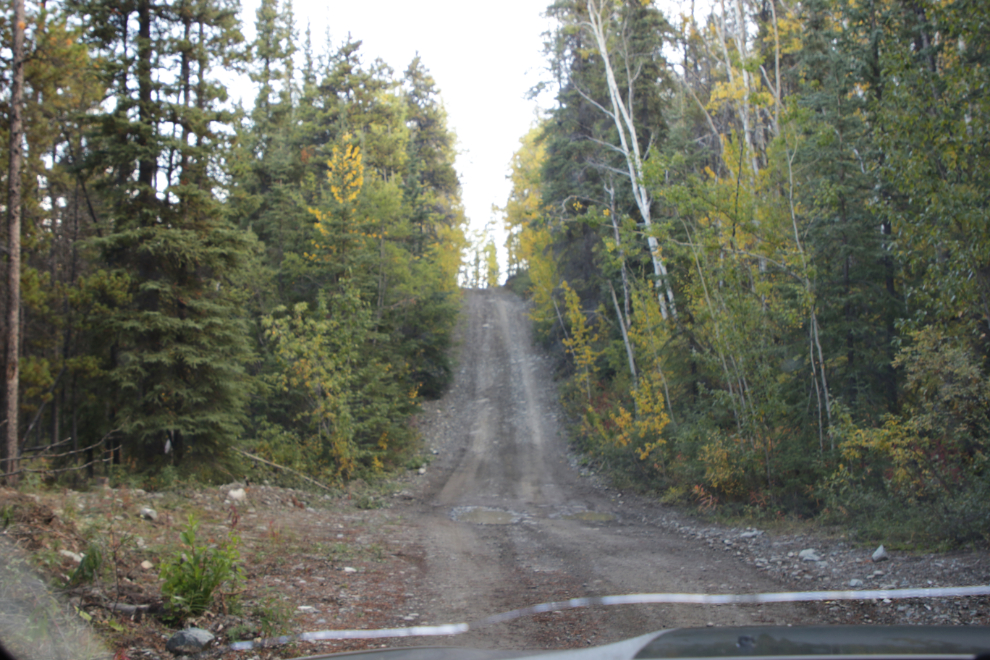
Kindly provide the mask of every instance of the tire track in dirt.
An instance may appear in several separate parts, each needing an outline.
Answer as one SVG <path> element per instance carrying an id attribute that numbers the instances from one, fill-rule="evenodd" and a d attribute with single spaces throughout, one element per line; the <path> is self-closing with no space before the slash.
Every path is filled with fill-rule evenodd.
<path id="1" fill-rule="evenodd" d="M 413 525 L 425 559 L 420 590 L 425 595 L 421 623 L 463 622 L 545 601 L 577 597 L 646 592 L 747 593 L 778 590 L 781 586 L 747 565 L 656 525 L 662 505 L 597 487 L 573 468 L 568 458 L 561 413 L 548 359 L 532 343 L 526 303 L 505 290 L 466 291 L 455 383 L 443 399 L 427 407 L 421 426 L 427 444 L 439 451 L 439 459 L 431 466 L 424 490 L 402 515 Z M 627 606 L 547 614 L 483 629 L 449 640 L 449 644 L 491 648 L 563 648 L 605 643 L 660 629 L 683 626 L 813 623 L 818 619 L 812 606 L 711 606 Z"/>

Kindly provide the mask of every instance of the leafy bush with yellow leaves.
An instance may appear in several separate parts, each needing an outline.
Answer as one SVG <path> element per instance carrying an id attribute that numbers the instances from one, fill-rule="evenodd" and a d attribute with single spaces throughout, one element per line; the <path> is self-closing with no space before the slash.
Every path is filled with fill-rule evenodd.
<path id="1" fill-rule="evenodd" d="M 906 371 L 906 402 L 900 415 L 886 415 L 878 428 L 857 428 L 847 423 L 846 439 L 840 444 L 842 462 L 828 484 L 836 506 L 845 510 L 861 508 L 866 490 L 873 493 L 870 515 L 882 515 L 891 523 L 889 516 L 923 518 L 935 523 L 940 534 L 960 542 L 987 534 L 987 522 L 990 518 L 990 500 L 980 494 L 990 490 L 990 472 L 987 453 L 990 436 L 990 382 L 982 372 L 977 356 L 964 339 L 948 336 L 939 328 L 929 327 L 912 334 L 913 343 L 899 353 L 893 365 Z M 881 495 L 891 506 L 876 506 L 876 495 Z"/>

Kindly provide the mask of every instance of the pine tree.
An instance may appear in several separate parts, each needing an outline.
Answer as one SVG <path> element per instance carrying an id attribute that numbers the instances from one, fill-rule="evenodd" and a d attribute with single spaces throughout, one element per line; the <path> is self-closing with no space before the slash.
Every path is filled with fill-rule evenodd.
<path id="1" fill-rule="evenodd" d="M 298 93 L 293 64 L 295 32 L 290 2 L 280 6 L 275 0 L 265 0 L 257 10 L 256 21 L 257 36 L 251 47 L 250 76 L 259 88 L 249 118 L 238 130 L 236 147 L 231 160 L 233 174 L 231 212 L 239 226 L 256 234 L 265 247 L 264 272 L 259 272 L 254 284 L 262 314 L 275 305 L 309 299 L 309 291 L 300 292 L 283 268 L 283 261 L 288 257 L 291 261 L 308 249 L 313 219 L 306 209 L 303 182 L 313 149 L 303 141 L 299 127 L 301 113 L 294 95 Z"/>
<path id="2" fill-rule="evenodd" d="M 93 228 L 84 200 L 85 180 L 73 169 L 82 141 L 79 121 L 103 98 L 86 46 L 78 42 L 78 32 L 61 6 L 44 10 L 28 9 L 25 18 L 30 37 L 25 40 L 21 139 L 24 156 L 21 162 L 20 242 L 22 257 L 19 271 L 21 303 L 18 315 L 21 335 L 19 367 L 20 413 L 26 424 L 16 423 L 6 428 L 17 428 L 26 447 L 63 441 L 69 433 L 77 441 L 77 426 L 74 422 L 82 412 L 81 389 L 76 386 L 79 374 L 86 371 L 88 334 L 77 325 L 85 288 L 86 259 L 77 242 L 87 237 Z M 11 28 L 14 21 L 4 21 L 4 28 Z M 11 70 L 3 70 L 0 76 L 13 74 Z M 6 174 L 5 163 L 0 170 Z"/>
<path id="3" fill-rule="evenodd" d="M 11 473 L 10 482 L 16 486 L 18 479 L 17 474 L 20 445 L 19 405 L 20 325 L 21 297 L 20 291 L 21 273 L 21 194 L 22 190 L 21 167 L 23 156 L 23 129 L 24 37 L 26 22 L 23 0 L 14 0 L 14 6 L 11 49 L 13 64 L 10 105 L 8 190 L 7 201 L 8 231 L 7 251 L 8 269 L 6 336 L 5 347 L 5 376 L 6 414 L 5 471 Z"/>

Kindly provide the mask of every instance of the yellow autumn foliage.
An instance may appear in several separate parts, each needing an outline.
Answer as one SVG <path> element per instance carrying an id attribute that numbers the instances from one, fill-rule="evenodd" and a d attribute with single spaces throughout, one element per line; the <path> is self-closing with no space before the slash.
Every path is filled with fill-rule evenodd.
<path id="1" fill-rule="evenodd" d="M 565 312 L 570 328 L 570 335 L 561 341 L 573 358 L 578 372 L 583 381 L 587 399 L 591 399 L 591 378 L 598 370 L 597 361 L 602 352 L 593 348 L 600 336 L 590 328 L 578 295 L 564 280 L 561 285 L 565 295 Z"/>
<path id="2" fill-rule="evenodd" d="M 337 145 L 333 145 L 331 156 L 327 164 L 329 169 L 327 175 L 332 195 L 339 204 L 350 204 L 356 199 L 364 183 L 364 169 L 360 147 L 352 144 L 346 144 L 343 149 Z M 349 142 L 351 138 L 350 134 L 345 134 L 342 138 L 343 143 Z"/>
<path id="3" fill-rule="evenodd" d="M 520 254 L 527 264 L 532 285 L 533 310 L 530 315 L 536 321 L 545 323 L 557 318 L 554 306 L 553 293 L 560 283 L 560 278 L 556 262 L 549 250 L 553 240 L 548 229 L 527 228 L 520 234 Z"/>

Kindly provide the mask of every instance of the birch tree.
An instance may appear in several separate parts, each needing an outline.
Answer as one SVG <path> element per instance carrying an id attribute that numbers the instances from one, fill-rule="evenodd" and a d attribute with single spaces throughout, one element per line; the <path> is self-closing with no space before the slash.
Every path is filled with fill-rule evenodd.
<path id="1" fill-rule="evenodd" d="M 644 155 L 634 114 L 635 84 L 642 71 L 642 63 L 637 61 L 630 47 L 627 21 L 616 11 L 615 3 L 605 0 L 587 0 L 587 19 L 580 24 L 594 42 L 604 68 L 611 107 L 606 107 L 583 95 L 613 121 L 618 135 L 619 145 L 609 145 L 623 156 L 634 199 L 645 228 L 656 282 L 657 296 L 663 319 L 677 318 L 676 304 L 658 239 L 651 230 L 653 198 L 644 180 Z M 611 48 L 619 65 L 624 69 L 624 89 L 619 85 L 612 62 Z"/>

